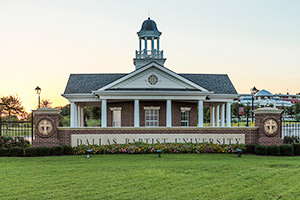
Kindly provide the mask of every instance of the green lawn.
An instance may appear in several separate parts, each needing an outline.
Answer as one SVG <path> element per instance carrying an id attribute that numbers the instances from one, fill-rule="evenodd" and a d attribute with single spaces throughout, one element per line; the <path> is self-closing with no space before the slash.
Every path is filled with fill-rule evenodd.
<path id="1" fill-rule="evenodd" d="M 300 157 L 269 157 L 245 155 L 238 159 L 236 154 L 163 154 L 161 158 L 153 154 L 146 155 L 95 155 L 88 159 L 84 156 L 39 157 L 27 158 L 0 157 L 0 199 L 183 199 L 187 200 L 192 199 L 300 199 Z"/>

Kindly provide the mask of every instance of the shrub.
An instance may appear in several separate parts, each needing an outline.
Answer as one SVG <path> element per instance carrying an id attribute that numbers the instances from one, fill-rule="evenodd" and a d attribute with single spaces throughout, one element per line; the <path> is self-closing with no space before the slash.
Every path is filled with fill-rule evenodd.
<path id="1" fill-rule="evenodd" d="M 255 147 L 258 145 L 254 144 L 247 144 L 246 147 L 246 153 L 250 154 L 254 154 L 255 152 Z"/>
<path id="2" fill-rule="evenodd" d="M 38 147 L 38 156 L 47 156 L 51 155 L 51 147 L 41 146 L 43 147 Z"/>
<path id="3" fill-rule="evenodd" d="M 64 150 L 64 155 L 71 155 L 72 153 L 72 149 L 73 151 L 72 146 L 66 145 L 63 146 Z"/>
<path id="4" fill-rule="evenodd" d="M 280 146 L 280 152 L 282 156 L 293 156 L 294 152 L 294 148 L 293 145 L 289 144 L 284 144 Z"/>
<path id="5" fill-rule="evenodd" d="M 294 148 L 294 155 L 300 155 L 300 143 L 296 143 L 292 144 Z"/>
<path id="6" fill-rule="evenodd" d="M 61 146 L 53 146 L 52 148 L 51 146 L 51 151 L 52 155 L 59 155 L 57 156 L 62 155 L 63 155 L 64 151 L 64 148 Z"/>
<path id="7" fill-rule="evenodd" d="M 34 156 L 38 156 L 38 148 L 36 147 L 29 147 L 25 148 L 25 156 L 33 157 Z"/>
<path id="8" fill-rule="evenodd" d="M 276 145 L 272 145 L 268 147 L 268 155 L 276 156 L 280 156 L 280 147 Z"/>
<path id="9" fill-rule="evenodd" d="M 28 141 L 24 140 L 24 137 L 14 137 L 0 136 L 0 147 L 10 148 L 13 147 L 28 147 L 30 145 Z"/>
<path id="10" fill-rule="evenodd" d="M 268 153 L 268 147 L 264 145 L 256 145 L 255 150 L 255 154 L 260 155 L 267 155 Z"/>
<path id="11" fill-rule="evenodd" d="M 1 148 L 0 149 L 0 156 L 8 156 L 8 149 L 3 147 Z"/>
<path id="12" fill-rule="evenodd" d="M 297 136 L 285 136 L 283 142 L 285 144 L 300 143 L 300 138 Z"/>
<path id="13" fill-rule="evenodd" d="M 15 156 L 20 157 L 24 155 L 24 149 L 21 147 L 13 147 L 8 150 L 9 151 L 9 155 L 11 156 Z"/>

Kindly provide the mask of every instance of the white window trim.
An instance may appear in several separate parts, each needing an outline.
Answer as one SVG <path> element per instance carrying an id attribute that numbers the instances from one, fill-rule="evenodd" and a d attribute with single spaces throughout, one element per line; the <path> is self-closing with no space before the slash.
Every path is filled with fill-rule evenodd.
<path id="1" fill-rule="evenodd" d="M 160 108 L 160 106 L 144 106 L 144 110 L 152 109 L 155 110 L 159 110 Z"/>
<path id="2" fill-rule="evenodd" d="M 111 112 L 112 111 L 116 111 L 120 110 L 121 112 L 122 108 L 123 107 L 110 107 Z"/>
<path id="3" fill-rule="evenodd" d="M 192 110 L 191 109 L 191 107 L 181 107 L 180 110 L 181 108 L 181 112 L 188 111 Z"/>

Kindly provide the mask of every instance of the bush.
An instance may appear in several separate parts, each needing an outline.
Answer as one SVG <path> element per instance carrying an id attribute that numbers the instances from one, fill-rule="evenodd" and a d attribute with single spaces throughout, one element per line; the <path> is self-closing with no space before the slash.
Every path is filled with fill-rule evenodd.
<path id="1" fill-rule="evenodd" d="M 9 151 L 9 155 L 11 156 L 20 157 L 24 155 L 24 149 L 21 147 L 13 147 L 8 150 Z"/>
<path id="2" fill-rule="evenodd" d="M 293 145 L 289 144 L 284 144 L 280 146 L 280 152 L 282 156 L 293 156 L 294 154 L 294 149 Z"/>
<path id="3" fill-rule="evenodd" d="M 268 153 L 268 146 L 262 145 L 256 145 L 255 150 L 255 154 L 260 155 L 267 155 Z"/>
<path id="4" fill-rule="evenodd" d="M 34 156 L 38 156 L 38 148 L 36 147 L 29 147 L 25 148 L 25 156 L 33 157 Z"/>
<path id="5" fill-rule="evenodd" d="M 53 146 L 52 148 L 51 146 L 51 151 L 52 155 L 58 155 L 56 156 L 63 155 L 64 151 L 64 148 L 61 146 Z"/>
<path id="6" fill-rule="evenodd" d="M 268 147 L 268 155 L 276 156 L 280 156 L 280 147 L 276 145 L 272 145 Z"/>
<path id="7" fill-rule="evenodd" d="M 72 146 L 66 145 L 63 146 L 64 150 L 64 155 L 71 155 L 72 153 L 72 149 L 73 151 Z"/>
<path id="8" fill-rule="evenodd" d="M 246 153 L 250 154 L 254 154 L 255 152 L 255 147 L 258 145 L 254 144 L 247 144 L 246 147 Z"/>
<path id="9" fill-rule="evenodd" d="M 38 147 L 38 156 L 47 156 L 51 155 L 51 147 L 41 146 L 43 147 Z"/>
<path id="10" fill-rule="evenodd" d="M 1 148 L 0 149 L 0 156 L 8 156 L 8 149 L 3 147 Z"/>
<path id="11" fill-rule="evenodd" d="M 294 155 L 300 155 L 300 143 L 296 143 L 292 144 L 294 148 Z"/>
<path id="12" fill-rule="evenodd" d="M 28 147 L 30 145 L 28 141 L 24 140 L 24 137 L 14 137 L 0 136 L 0 147 L 10 148 L 13 147 Z"/>
<path id="13" fill-rule="evenodd" d="M 284 139 L 283 143 L 285 144 L 300 143 L 300 138 L 297 136 L 285 136 Z"/>

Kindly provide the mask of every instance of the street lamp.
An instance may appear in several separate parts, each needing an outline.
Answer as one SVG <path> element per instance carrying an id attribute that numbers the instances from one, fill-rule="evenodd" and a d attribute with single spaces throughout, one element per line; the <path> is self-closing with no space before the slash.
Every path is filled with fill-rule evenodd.
<path id="1" fill-rule="evenodd" d="M 254 87 L 250 89 L 252 96 L 252 113 L 251 111 L 252 117 L 252 124 L 254 120 L 253 112 L 254 108 L 254 96 L 258 91 L 258 90 L 254 85 Z"/>
<path id="2" fill-rule="evenodd" d="M 38 108 L 40 108 L 40 97 L 41 89 L 38 85 L 35 89 L 36 94 L 38 94 Z"/>

